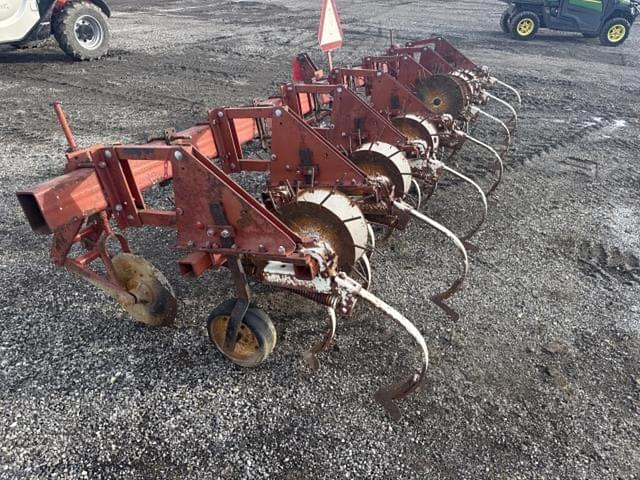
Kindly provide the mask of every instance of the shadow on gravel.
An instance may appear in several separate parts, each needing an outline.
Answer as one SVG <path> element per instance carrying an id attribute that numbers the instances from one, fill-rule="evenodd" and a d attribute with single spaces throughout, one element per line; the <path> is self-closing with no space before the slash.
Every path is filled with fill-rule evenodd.
<path id="1" fill-rule="evenodd" d="M 21 50 L 23 51 L 0 51 L 0 64 L 15 64 L 38 63 L 56 63 L 65 64 L 74 63 L 71 59 L 62 52 L 35 52 Z"/>

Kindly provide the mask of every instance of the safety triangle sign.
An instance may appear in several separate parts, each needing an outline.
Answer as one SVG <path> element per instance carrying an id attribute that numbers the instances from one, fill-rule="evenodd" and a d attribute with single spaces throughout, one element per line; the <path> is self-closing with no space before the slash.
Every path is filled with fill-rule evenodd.
<path id="1" fill-rule="evenodd" d="M 321 16 L 318 34 L 318 39 L 321 48 L 325 53 L 341 47 L 343 43 L 343 33 L 339 17 L 334 0 L 323 0 Z"/>

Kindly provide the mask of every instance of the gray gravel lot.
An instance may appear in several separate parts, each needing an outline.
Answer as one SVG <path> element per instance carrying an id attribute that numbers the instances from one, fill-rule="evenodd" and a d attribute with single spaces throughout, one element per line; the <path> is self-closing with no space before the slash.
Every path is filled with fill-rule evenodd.
<path id="1" fill-rule="evenodd" d="M 466 289 L 451 302 L 463 315 L 455 324 L 427 299 L 453 276 L 455 255 L 440 237 L 417 224 L 396 235 L 374 262 L 374 292 L 414 320 L 427 339 L 433 356 L 426 386 L 402 404 L 405 415 L 399 423 L 387 419 L 370 394 L 414 365 L 419 355 L 409 338 L 365 305 L 339 324 L 337 343 L 317 373 L 306 369 L 300 355 L 323 331 L 322 309 L 283 292 L 256 286 L 257 301 L 277 323 L 279 343 L 270 360 L 256 370 L 243 370 L 225 361 L 209 342 L 204 326 L 207 312 L 234 292 L 226 271 L 211 272 L 194 282 L 179 276 L 172 232 L 150 229 L 130 234 L 131 245 L 166 274 L 181 300 L 176 329 L 148 329 L 133 323 L 118 307 L 85 282 L 48 264 L 49 238 L 31 233 L 13 192 L 62 173 L 66 145 L 49 104 L 55 99 L 64 102 L 80 144 L 141 141 L 171 125 L 180 129 L 204 118 L 207 107 L 244 104 L 271 94 L 289 75 L 290 56 L 308 50 L 321 61 L 315 40 L 319 0 L 296 0 L 204 2 L 193 0 L 139 2 L 112 0 L 113 54 L 99 63 L 72 63 L 54 47 L 19 52 L 0 48 L 0 271 L 2 326 L 0 338 L 0 478 L 237 478 L 640 479 L 640 163 L 640 31 L 636 29 L 623 47 L 610 50 L 579 36 L 545 31 L 534 42 L 520 43 L 499 34 L 500 3 L 477 0 L 445 1 L 338 1 L 346 35 L 346 46 L 334 56 L 337 65 L 386 48 L 386 28 L 396 28 L 401 41 L 440 33 L 523 91 L 521 123 L 498 199 L 477 242 L 482 249 L 471 257 L 472 274 Z M 452 184 L 439 190 L 426 211 L 459 232 L 474 219 L 473 200 L 468 190 Z M 460 158 L 458 168 L 488 184 L 489 159 L 470 147 Z"/>

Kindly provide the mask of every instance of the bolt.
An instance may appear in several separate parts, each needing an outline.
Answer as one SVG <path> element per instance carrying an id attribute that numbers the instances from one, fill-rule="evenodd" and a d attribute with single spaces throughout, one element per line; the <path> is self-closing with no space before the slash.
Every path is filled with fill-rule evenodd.
<path id="1" fill-rule="evenodd" d="M 288 91 L 293 91 L 293 87 L 289 85 L 287 88 Z"/>
<path id="2" fill-rule="evenodd" d="M 341 132 L 341 136 L 344 137 L 348 136 L 347 135 L 346 132 Z"/>
<path id="3" fill-rule="evenodd" d="M 190 239 L 187 243 L 188 246 L 190 247 L 194 246 L 194 242 L 191 240 Z"/>
<path id="4" fill-rule="evenodd" d="M 381 77 L 382 76 L 382 72 L 381 71 L 377 71 L 376 74 L 377 77 Z"/>
<path id="5" fill-rule="evenodd" d="M 348 313 L 348 309 L 346 307 L 342 307 L 341 311 L 342 311 L 343 314 L 347 314 Z"/>
<path id="6" fill-rule="evenodd" d="M 181 151 L 175 151 L 174 154 L 174 158 L 179 161 L 183 159 L 183 155 Z"/>
<path id="7" fill-rule="evenodd" d="M 285 255 L 286 251 L 284 246 L 279 246 L 278 249 L 278 253 L 281 255 Z"/>
<path id="8" fill-rule="evenodd" d="M 114 207 L 117 212 L 121 212 L 123 210 L 123 206 L 120 204 L 116 204 L 115 207 Z"/>
<path id="9" fill-rule="evenodd" d="M 224 114 L 222 111 L 218 111 L 217 114 L 218 117 L 221 118 L 225 115 Z"/>
<path id="10" fill-rule="evenodd" d="M 184 213 L 183 209 L 179 207 L 177 208 L 176 209 L 176 214 L 179 215 L 183 215 Z"/>
<path id="11" fill-rule="evenodd" d="M 342 87 L 338 87 L 337 89 L 337 93 L 342 93 L 343 91 Z"/>
<path id="12" fill-rule="evenodd" d="M 283 113 L 284 112 L 280 109 L 276 109 L 274 113 L 277 118 L 278 116 L 278 118 L 282 117 Z"/>
<path id="13" fill-rule="evenodd" d="M 291 167 L 288 163 L 285 167 L 285 168 L 287 171 L 291 170 Z"/>
<path id="14" fill-rule="evenodd" d="M 112 154 L 110 150 L 109 152 L 108 150 L 104 152 L 104 154 L 105 158 L 110 159 L 112 158 Z"/>
<path id="15" fill-rule="evenodd" d="M 207 236 L 211 237 L 213 236 L 215 232 L 214 229 L 208 229 L 206 233 L 207 233 Z"/>
<path id="16" fill-rule="evenodd" d="M 102 161 L 98 162 L 98 167 L 101 168 L 106 168 L 107 164 L 105 163 L 107 162 Z"/>
<path id="17" fill-rule="evenodd" d="M 230 165 L 231 169 L 235 169 L 236 165 L 235 163 L 231 163 Z"/>
<path id="18" fill-rule="evenodd" d="M 259 252 L 263 252 L 266 251 L 265 246 L 263 244 L 259 244 L 258 249 Z"/>
<path id="19" fill-rule="evenodd" d="M 272 154 L 271 156 L 271 160 L 274 161 L 277 159 L 277 155 L 276 154 Z"/>
<path id="20" fill-rule="evenodd" d="M 223 238 L 228 238 L 232 235 L 231 234 L 228 229 L 225 229 L 221 231 L 220 236 Z"/>

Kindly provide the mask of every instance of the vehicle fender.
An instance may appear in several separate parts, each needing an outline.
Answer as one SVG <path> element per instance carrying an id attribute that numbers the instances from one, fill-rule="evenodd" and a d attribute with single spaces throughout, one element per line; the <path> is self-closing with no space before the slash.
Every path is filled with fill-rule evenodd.
<path id="1" fill-rule="evenodd" d="M 105 0 L 87 0 L 97 6 L 107 17 L 111 17 L 111 11 L 108 5 Z M 54 8 L 54 12 L 60 11 L 68 3 L 70 3 L 74 0 L 56 0 Z"/>
<path id="2" fill-rule="evenodd" d="M 635 23 L 634 22 L 636 17 L 628 11 L 626 10 L 616 10 L 610 15 L 604 19 L 603 20 L 602 25 L 611 19 L 616 17 L 625 18 L 631 24 Z"/>
<path id="3" fill-rule="evenodd" d="M 107 1 L 101 0 L 89 0 L 93 3 L 100 8 L 107 17 L 111 17 L 111 12 L 109 7 L 106 2 Z"/>

